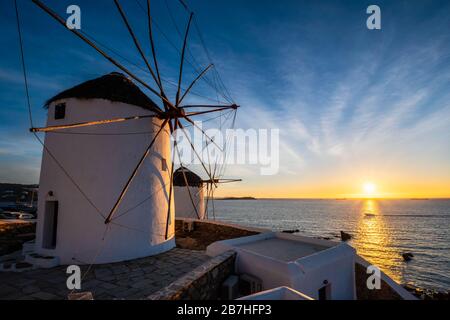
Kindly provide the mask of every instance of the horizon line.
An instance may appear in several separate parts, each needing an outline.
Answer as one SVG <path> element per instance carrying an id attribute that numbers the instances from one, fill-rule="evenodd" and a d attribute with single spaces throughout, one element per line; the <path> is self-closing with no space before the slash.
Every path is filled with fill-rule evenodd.
<path id="1" fill-rule="evenodd" d="M 237 200 L 241 199 L 250 198 L 256 200 L 343 200 L 402 200 L 450 200 L 450 196 L 444 197 L 265 197 L 243 196 L 226 196 L 222 197 L 218 197 L 214 200 L 238 199 Z"/>

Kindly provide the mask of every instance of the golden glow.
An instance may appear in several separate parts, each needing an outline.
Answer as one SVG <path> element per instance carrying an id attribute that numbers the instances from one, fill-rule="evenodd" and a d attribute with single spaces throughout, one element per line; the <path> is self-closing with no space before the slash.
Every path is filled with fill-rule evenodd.
<path id="1" fill-rule="evenodd" d="M 252 196 L 258 198 L 287 198 L 352 199 L 400 199 L 423 198 L 427 199 L 438 198 L 450 198 L 449 174 L 437 178 L 433 176 L 427 177 L 416 177 L 412 175 L 401 174 L 401 170 L 394 170 L 386 173 L 379 170 L 375 173 L 368 171 L 355 171 L 318 172 L 301 178 L 297 175 L 287 176 L 269 176 L 265 177 L 257 176 L 254 180 L 252 175 L 247 176 L 236 174 L 236 176 L 244 178 L 244 182 L 238 183 L 221 185 L 214 194 L 218 197 L 234 196 L 239 197 Z M 375 187 L 373 194 L 368 194 L 363 187 L 367 183 L 372 183 Z"/>
<path id="2" fill-rule="evenodd" d="M 401 265 L 403 263 L 396 249 L 392 245 L 393 241 L 387 224 L 383 215 L 383 208 L 380 204 L 380 200 L 367 199 L 362 201 L 359 208 L 360 214 L 357 230 L 357 235 L 352 241 L 352 245 L 359 251 L 357 252 L 373 264 L 378 266 L 397 282 L 402 282 Z"/>
<path id="3" fill-rule="evenodd" d="M 363 189 L 365 196 L 366 196 L 370 197 L 375 195 L 377 189 L 375 184 L 371 182 L 367 182 L 363 184 Z"/>
<path id="4" fill-rule="evenodd" d="M 370 199 L 366 200 L 365 200 L 363 205 L 362 208 L 363 208 L 362 213 L 366 214 L 367 215 L 374 215 L 379 214 L 379 209 L 377 201 Z"/>

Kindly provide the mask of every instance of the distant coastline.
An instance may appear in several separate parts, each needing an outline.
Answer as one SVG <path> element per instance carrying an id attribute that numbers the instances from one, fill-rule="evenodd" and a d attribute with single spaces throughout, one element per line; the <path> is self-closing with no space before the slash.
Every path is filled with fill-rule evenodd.
<path id="1" fill-rule="evenodd" d="M 246 196 L 248 197 L 230 197 L 218 198 L 215 200 L 258 200 L 257 198 Z"/>
<path id="2" fill-rule="evenodd" d="M 335 198 L 331 197 L 327 198 L 302 197 L 296 198 L 281 198 L 283 197 L 275 198 L 266 197 L 268 198 L 245 197 L 224 197 L 222 198 L 215 198 L 215 200 L 289 200 L 314 200 L 314 201 L 318 200 L 331 201 L 329 200 L 339 201 L 343 201 L 366 200 L 409 200 L 413 201 L 420 200 L 418 201 L 437 200 L 450 200 L 450 197 L 425 198 L 413 198 L 403 197 L 405 198 L 397 197 L 399 198 L 393 197 L 388 197 L 384 198 L 382 197 L 366 198 L 362 197 L 348 198 Z"/>

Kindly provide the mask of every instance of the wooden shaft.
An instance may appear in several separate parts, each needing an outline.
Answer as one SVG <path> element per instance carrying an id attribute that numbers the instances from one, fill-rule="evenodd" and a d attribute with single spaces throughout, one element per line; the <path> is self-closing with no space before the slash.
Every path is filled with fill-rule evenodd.
<path id="1" fill-rule="evenodd" d="M 190 91 L 197 81 L 203 77 L 213 65 L 214 64 L 211 64 L 206 67 L 196 78 L 189 86 L 178 102 L 178 105 L 182 103 L 182 102 L 186 96 Z"/>
<path id="2" fill-rule="evenodd" d="M 132 120 L 137 120 L 142 119 L 159 117 L 159 115 L 144 115 L 142 116 L 135 116 L 120 118 L 109 119 L 78 123 L 63 125 L 57 125 L 45 127 L 37 128 L 30 128 L 30 132 L 48 132 L 60 130 L 64 129 L 68 129 L 82 127 L 107 124 L 116 123 Z"/>
<path id="3" fill-rule="evenodd" d="M 135 45 L 137 49 L 148 69 L 152 77 L 156 83 L 160 90 L 161 94 L 161 96 L 165 96 L 160 82 L 156 76 L 146 57 L 138 40 L 127 18 L 123 9 L 118 0 L 114 0 L 114 2 L 118 10 L 127 29 L 129 33 L 132 38 Z"/>
<path id="4" fill-rule="evenodd" d="M 211 138 L 207 135 L 203 129 L 198 126 L 197 125 L 196 123 L 187 117 L 184 117 L 187 121 L 191 123 L 194 127 L 200 130 L 207 138 L 211 142 L 222 152 L 223 152 L 222 148 Z"/>
<path id="5" fill-rule="evenodd" d="M 207 197 L 206 199 L 205 210 L 206 217 L 208 220 L 209 216 L 208 208 L 209 196 L 209 184 L 206 184 L 207 190 Z"/>
<path id="6" fill-rule="evenodd" d="M 137 165 L 133 171 L 127 182 L 123 188 L 119 196 L 110 212 L 105 221 L 105 225 L 106 224 L 110 223 L 116 211 L 124 197 L 131 183 L 137 174 L 137 173 L 139 169 L 142 165 L 145 159 L 148 155 L 157 138 L 162 131 L 169 120 L 165 119 L 161 127 L 145 151 Z"/>
<path id="7" fill-rule="evenodd" d="M 192 149 L 199 160 L 203 168 L 207 174 L 208 176 L 211 180 L 213 179 L 211 176 L 210 171 L 209 173 L 201 158 L 198 154 L 193 144 L 189 138 L 189 137 L 185 131 L 185 129 L 181 122 L 177 119 L 178 124 L 182 130 Z"/>
<path id="8" fill-rule="evenodd" d="M 168 97 L 165 95 L 164 88 L 162 84 L 157 58 L 153 35 L 152 21 L 151 14 L 151 9 L 150 0 L 147 0 L 147 10 L 148 22 L 149 36 L 151 47 L 153 60 L 156 72 L 157 78 L 159 82 L 161 90 L 161 95 L 166 98 Z M 164 109 L 167 111 L 169 108 L 167 104 L 163 101 Z"/>
<path id="9" fill-rule="evenodd" d="M 200 216 L 196 207 L 195 201 L 193 199 L 189 186 L 188 182 L 187 177 L 183 169 L 184 167 L 182 163 L 181 156 L 177 145 L 175 143 L 175 148 L 177 152 L 180 162 L 181 167 L 182 169 L 182 173 L 186 188 L 187 188 L 189 197 L 192 205 L 195 211 L 197 218 L 200 219 Z"/>
<path id="10" fill-rule="evenodd" d="M 177 108 L 179 106 L 179 102 L 181 86 L 183 70 L 184 62 L 185 48 L 186 50 L 187 40 L 188 36 L 190 27 L 192 21 L 193 13 L 191 13 L 190 16 L 186 30 L 184 39 L 182 51 L 181 55 L 181 59 L 179 75 L 177 92 L 176 97 L 176 104 Z"/>
<path id="11" fill-rule="evenodd" d="M 214 195 L 214 189 L 215 188 L 211 187 L 211 191 L 212 199 L 211 199 L 213 211 L 213 219 L 216 220 L 215 210 Z"/>
<path id="12" fill-rule="evenodd" d="M 219 184 L 224 183 L 241 182 L 242 182 L 242 179 L 214 179 L 213 181 L 209 180 L 205 180 L 202 182 L 207 183 L 214 183 L 214 182 Z"/>
<path id="13" fill-rule="evenodd" d="M 207 114 L 215 112 L 223 111 L 224 110 L 235 109 L 235 107 L 231 106 L 226 106 L 228 107 L 224 107 L 212 110 L 205 111 L 193 112 L 189 112 L 184 115 L 188 116 L 193 116 Z"/>
<path id="14" fill-rule="evenodd" d="M 173 190 L 173 177 L 175 164 L 174 166 L 175 151 L 172 157 L 172 163 L 171 170 L 169 178 L 170 178 L 169 196 L 168 209 L 166 221 L 165 237 L 166 241 L 168 238 L 170 217 L 171 213 L 171 206 Z M 175 123 L 175 129 L 173 126 L 171 122 L 172 121 L 169 121 L 169 125 L 171 133 L 172 135 L 175 130 L 176 130 L 177 126 L 176 120 Z M 174 142 L 174 146 L 176 146 L 176 139 Z"/>
<path id="15" fill-rule="evenodd" d="M 226 107 L 230 109 L 238 109 L 239 107 L 239 106 L 234 104 L 230 105 L 206 105 L 200 104 L 202 105 L 189 105 L 181 106 L 179 107 L 184 109 L 187 108 L 219 108 Z"/>
<path id="16" fill-rule="evenodd" d="M 166 102 L 168 105 L 173 106 L 168 100 L 142 80 L 133 74 L 133 73 L 116 61 L 105 52 L 101 49 L 97 47 L 94 43 L 76 29 L 67 29 L 69 30 L 93 48 L 105 58 L 132 78 L 138 82 L 146 88 Z M 65 20 L 63 19 L 48 7 L 39 0 L 32 0 L 33 4 L 34 3 L 44 11 L 52 17 L 63 26 L 67 28 Z"/>

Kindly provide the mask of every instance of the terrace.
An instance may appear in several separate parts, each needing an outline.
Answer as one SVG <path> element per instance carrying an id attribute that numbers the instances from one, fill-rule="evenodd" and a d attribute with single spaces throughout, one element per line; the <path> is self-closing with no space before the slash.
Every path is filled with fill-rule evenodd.
<path id="1" fill-rule="evenodd" d="M 194 231 L 190 232 L 183 231 L 182 222 L 177 219 L 176 226 L 178 247 L 158 255 L 116 263 L 87 266 L 81 266 L 81 272 L 83 276 L 81 284 L 83 292 L 90 291 L 96 300 L 125 299 L 145 299 L 187 275 L 191 275 L 191 281 L 195 281 L 224 262 L 229 261 L 230 255 L 222 259 L 213 259 L 205 254 L 205 247 L 215 241 L 253 234 L 254 232 L 212 223 L 198 223 Z M 15 300 L 19 299 L 32 300 L 44 300 L 67 299 L 70 292 L 66 285 L 67 277 L 66 266 L 59 266 L 51 269 L 43 269 L 25 270 L 21 272 L 0 272 L 0 300 Z M 4 232 L 0 232 L 0 236 L 5 236 L 6 241 L 16 235 L 17 231 L 27 225 L 26 232 L 30 232 L 31 224 L 16 224 L 4 220 L 1 225 Z M 212 291 L 203 290 L 212 297 L 216 294 L 216 286 L 226 276 L 228 271 L 224 270 L 224 275 L 219 274 L 211 280 Z M 21 251 L 16 251 L 1 257 L 0 262 L 8 264 L 8 258 L 12 264 L 21 258 Z M 228 268 L 230 272 L 232 268 Z"/>

